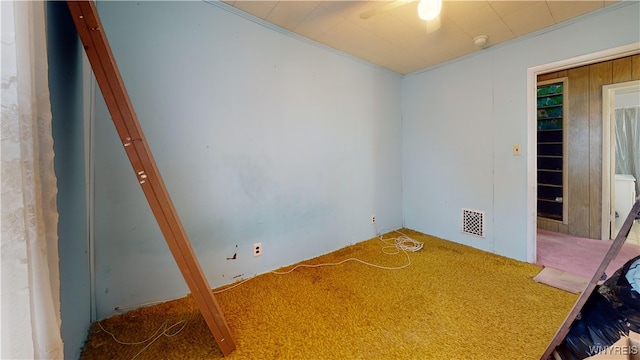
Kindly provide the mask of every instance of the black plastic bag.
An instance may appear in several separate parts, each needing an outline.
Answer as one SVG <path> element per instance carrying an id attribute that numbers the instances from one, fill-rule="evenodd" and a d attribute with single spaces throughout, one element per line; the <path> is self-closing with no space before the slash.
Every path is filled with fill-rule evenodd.
<path id="1" fill-rule="evenodd" d="M 640 332 L 640 294 L 631 285 L 626 278 L 626 274 L 632 264 L 640 258 L 639 255 L 626 263 L 622 268 L 617 271 L 591 294 L 582 309 L 579 317 L 572 324 L 569 332 L 561 344 L 555 350 L 561 358 L 569 360 L 582 359 L 594 355 L 603 349 L 613 344 L 623 336 L 628 335 L 629 331 Z"/>

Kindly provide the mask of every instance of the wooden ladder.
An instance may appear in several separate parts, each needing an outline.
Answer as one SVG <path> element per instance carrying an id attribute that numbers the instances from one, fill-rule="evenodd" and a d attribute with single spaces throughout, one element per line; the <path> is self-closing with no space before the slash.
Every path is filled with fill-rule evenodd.
<path id="1" fill-rule="evenodd" d="M 84 1 L 67 1 L 73 20 L 118 134 L 141 187 L 176 262 L 208 326 L 224 355 L 228 355 L 236 348 L 223 315 L 199 264 L 153 158 L 116 64 L 101 24 L 94 1 Z"/>
<path id="2" fill-rule="evenodd" d="M 615 239 L 594 275 L 583 291 L 578 299 L 551 341 L 540 360 L 546 360 L 559 358 L 556 353 L 556 348 L 562 343 L 569 332 L 574 321 L 577 318 L 599 281 L 606 279 L 605 271 L 612 260 L 616 257 L 626 240 L 634 221 L 640 214 L 640 197 L 638 197 L 635 202 Z"/>

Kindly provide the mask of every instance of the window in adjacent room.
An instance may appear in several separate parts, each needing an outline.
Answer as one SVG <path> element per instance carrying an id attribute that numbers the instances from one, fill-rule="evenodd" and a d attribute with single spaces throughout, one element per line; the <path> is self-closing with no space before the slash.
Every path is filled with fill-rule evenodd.
<path id="1" fill-rule="evenodd" d="M 537 203 L 538 217 L 563 222 L 567 221 L 567 196 L 566 146 L 567 92 L 566 77 L 539 82 L 537 88 Z"/>

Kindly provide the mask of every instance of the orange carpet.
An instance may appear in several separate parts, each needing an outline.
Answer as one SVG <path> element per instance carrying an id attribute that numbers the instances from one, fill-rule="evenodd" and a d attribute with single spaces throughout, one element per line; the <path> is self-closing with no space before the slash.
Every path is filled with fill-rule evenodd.
<path id="1" fill-rule="evenodd" d="M 401 230 L 413 239 L 425 243 L 421 251 L 407 254 L 412 265 L 399 270 L 385 270 L 350 260 L 338 266 L 299 268 L 287 275 L 263 274 L 216 296 L 238 347 L 228 359 L 538 359 L 576 300 L 575 295 L 532 281 L 541 268 L 408 230 Z M 192 299 L 187 297 L 112 317 L 93 325 L 81 357 L 86 359 L 220 359 L 222 355 Z M 381 250 L 386 244 L 375 238 L 305 262 L 309 264 L 334 263 L 353 258 L 388 267 L 398 267 L 408 263 L 406 254 L 388 255 Z M 398 235 L 390 232 L 385 239 Z"/>

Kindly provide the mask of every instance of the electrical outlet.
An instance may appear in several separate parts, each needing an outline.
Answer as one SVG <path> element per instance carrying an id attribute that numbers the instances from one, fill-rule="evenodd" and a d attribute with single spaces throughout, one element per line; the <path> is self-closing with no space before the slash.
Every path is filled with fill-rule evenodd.
<path id="1" fill-rule="evenodd" d="M 253 248 L 253 253 L 254 257 L 261 256 L 262 254 L 262 243 L 254 243 Z"/>
<path id="2" fill-rule="evenodd" d="M 371 224 L 375 224 L 376 222 L 376 218 L 375 214 L 371 216 Z"/>

